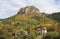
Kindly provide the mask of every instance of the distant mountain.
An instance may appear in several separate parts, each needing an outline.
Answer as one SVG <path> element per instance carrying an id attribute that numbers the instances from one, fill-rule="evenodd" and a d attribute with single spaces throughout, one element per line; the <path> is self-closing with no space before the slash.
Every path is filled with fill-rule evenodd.
<path id="1" fill-rule="evenodd" d="M 50 17 L 50 18 L 55 20 L 59 22 L 60 22 L 60 12 L 56 12 L 58 13 L 54 13 L 47 16 Z"/>

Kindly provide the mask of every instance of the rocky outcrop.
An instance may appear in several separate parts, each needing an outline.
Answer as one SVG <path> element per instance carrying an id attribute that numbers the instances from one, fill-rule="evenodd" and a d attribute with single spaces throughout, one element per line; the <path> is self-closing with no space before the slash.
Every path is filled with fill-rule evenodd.
<path id="1" fill-rule="evenodd" d="M 27 6 L 25 7 L 20 9 L 18 13 L 19 14 L 29 14 L 36 13 L 40 13 L 38 8 L 37 8 L 33 6 Z"/>

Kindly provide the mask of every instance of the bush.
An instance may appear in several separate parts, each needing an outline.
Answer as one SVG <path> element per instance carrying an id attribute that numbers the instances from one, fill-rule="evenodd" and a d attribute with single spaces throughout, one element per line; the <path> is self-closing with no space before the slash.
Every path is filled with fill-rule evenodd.
<path id="1" fill-rule="evenodd" d="M 46 34 L 43 36 L 43 39 L 57 39 L 59 35 L 59 33 L 57 32 L 50 32 Z"/>
<path id="2" fill-rule="evenodd" d="M 36 37 L 36 33 L 35 32 L 31 32 L 28 37 L 28 39 L 35 39 Z"/>
<path id="3" fill-rule="evenodd" d="M 5 39 L 5 37 L 0 35 L 0 39 Z"/>

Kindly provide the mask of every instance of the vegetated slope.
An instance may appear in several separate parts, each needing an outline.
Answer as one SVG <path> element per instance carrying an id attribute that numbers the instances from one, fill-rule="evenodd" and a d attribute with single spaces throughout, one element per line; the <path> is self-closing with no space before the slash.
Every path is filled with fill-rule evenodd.
<path id="1" fill-rule="evenodd" d="M 38 9 L 33 6 L 26 6 L 28 7 L 21 8 L 19 12 L 14 16 L 10 18 L 8 18 L 2 21 L 4 22 L 2 23 L 9 24 L 16 26 L 20 26 L 21 29 L 21 27 L 25 28 L 25 27 L 28 28 L 25 26 L 38 26 L 36 27 L 43 26 L 56 26 L 57 24 L 58 23 L 54 22 L 55 21 L 51 19 L 46 17 L 47 16 L 42 15 L 41 11 L 40 13 Z M 32 11 L 32 9 L 33 9 L 33 10 Z M 31 12 L 31 13 L 30 14 L 30 12 Z M 24 27 L 23 27 L 23 26 L 24 26 Z"/>
<path id="2" fill-rule="evenodd" d="M 57 12 L 49 15 L 51 19 L 53 19 L 59 22 L 60 22 L 60 12 Z"/>
<path id="3" fill-rule="evenodd" d="M 28 7 L 21 8 L 17 14 L 16 15 L 6 19 L 0 21 L 0 31 L 2 32 L 1 35 L 2 36 L 5 38 L 7 37 L 7 39 L 9 39 L 9 37 L 12 38 L 14 37 L 13 33 L 18 32 L 25 32 L 23 31 L 28 30 L 30 34 L 29 33 L 29 38 L 31 38 L 31 35 L 34 39 L 36 35 L 35 32 L 36 28 L 41 27 L 45 27 L 46 26 L 48 31 L 53 31 L 57 29 L 58 23 L 51 19 L 42 14 L 36 7 L 32 6 L 26 6 Z M 7 34 L 6 35 L 6 33 L 7 33 Z M 22 33 L 22 35 L 23 35 L 23 34 Z M 9 36 L 8 37 L 8 35 L 9 35 Z M 33 35 L 34 35 L 34 36 L 33 37 Z"/>

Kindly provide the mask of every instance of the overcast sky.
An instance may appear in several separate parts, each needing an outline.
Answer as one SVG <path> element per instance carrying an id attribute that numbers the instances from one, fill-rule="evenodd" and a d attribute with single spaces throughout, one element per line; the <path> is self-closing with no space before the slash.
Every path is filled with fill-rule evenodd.
<path id="1" fill-rule="evenodd" d="M 0 0 L 0 20 L 2 18 L 6 18 L 16 14 L 21 7 L 29 6 L 32 5 L 38 8 L 39 8 L 40 11 L 43 12 L 50 14 L 54 12 L 60 12 L 60 0 Z"/>

